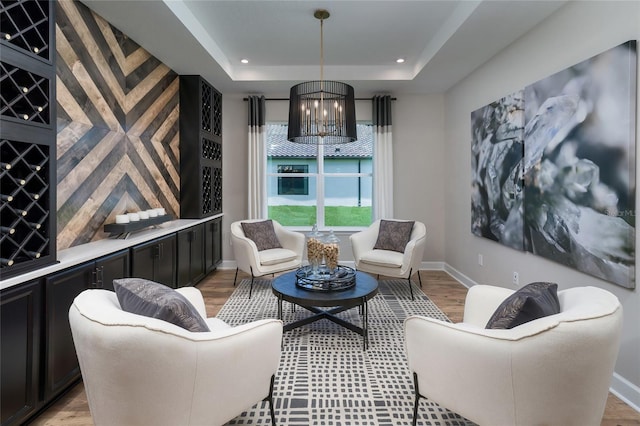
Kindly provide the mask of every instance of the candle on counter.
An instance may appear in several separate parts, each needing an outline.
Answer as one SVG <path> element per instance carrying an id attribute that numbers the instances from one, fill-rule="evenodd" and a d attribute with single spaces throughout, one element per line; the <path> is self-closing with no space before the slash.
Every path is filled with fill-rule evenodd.
<path id="1" fill-rule="evenodd" d="M 118 216 L 117 214 L 115 219 L 117 224 L 125 224 L 130 222 L 129 217 L 127 214 L 119 214 Z"/>
<path id="2" fill-rule="evenodd" d="M 131 222 L 135 222 L 140 221 L 140 215 L 137 213 L 129 213 L 127 214 L 129 218 L 129 219 Z"/>
<path id="3" fill-rule="evenodd" d="M 141 220 L 149 219 L 150 215 L 148 211 L 139 211 L 138 213 L 140 217 Z"/>
<path id="4" fill-rule="evenodd" d="M 150 218 L 153 218 L 158 216 L 158 214 L 156 210 L 154 209 L 149 209 L 151 210 L 147 210 L 147 213 Z"/>
<path id="5" fill-rule="evenodd" d="M 156 208 L 155 210 L 158 216 L 162 216 L 166 215 L 166 212 L 164 208 Z"/>

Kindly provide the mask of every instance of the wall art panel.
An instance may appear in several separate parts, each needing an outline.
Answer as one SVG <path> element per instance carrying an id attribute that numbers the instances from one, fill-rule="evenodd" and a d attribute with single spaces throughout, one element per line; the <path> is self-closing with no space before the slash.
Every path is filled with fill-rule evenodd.
<path id="1" fill-rule="evenodd" d="M 113 222 L 116 214 L 155 207 L 164 207 L 170 215 L 179 216 L 179 100 L 179 80 L 178 75 L 126 36 L 80 2 L 65 0 L 57 2 L 56 18 L 58 129 L 57 144 L 58 166 L 58 248 L 62 249 L 107 237 L 102 231 L 103 224 Z"/>
<path id="2" fill-rule="evenodd" d="M 523 250 L 523 194 L 522 187 L 524 111 L 524 92 L 519 91 L 472 112 L 471 117 L 472 147 L 472 231 L 475 235 L 487 238 L 516 249 Z"/>
<path id="3" fill-rule="evenodd" d="M 636 41 L 630 41 L 525 87 L 525 155 L 524 168 L 525 190 L 525 246 L 528 251 L 628 288 L 635 288 L 635 193 L 636 75 Z"/>

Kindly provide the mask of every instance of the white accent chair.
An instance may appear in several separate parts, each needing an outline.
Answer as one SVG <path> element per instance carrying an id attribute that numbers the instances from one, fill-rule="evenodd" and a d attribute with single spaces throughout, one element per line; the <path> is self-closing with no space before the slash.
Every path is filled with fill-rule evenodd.
<path id="1" fill-rule="evenodd" d="M 263 399 L 269 401 L 273 424 L 274 418 L 272 394 L 274 377 L 278 367 L 281 353 L 282 322 L 274 319 L 256 321 L 233 328 L 216 318 L 206 318 L 205 304 L 200 291 L 192 286 L 176 290 L 185 296 L 205 319 L 211 332 L 194 333 L 168 322 L 122 311 L 115 292 L 104 290 L 86 290 L 76 297 L 69 311 L 69 319 L 92 418 L 95 425 L 218 425 L 223 424 Z"/>
<path id="2" fill-rule="evenodd" d="M 407 279 L 412 301 L 414 298 L 411 277 L 417 271 L 420 287 L 422 286 L 419 270 L 422 261 L 426 240 L 426 226 L 421 222 L 415 221 L 410 238 L 403 253 L 387 250 L 374 249 L 378 236 L 380 220 L 376 220 L 365 230 L 352 234 L 350 238 L 356 269 L 360 271 L 374 274 Z"/>
<path id="3" fill-rule="evenodd" d="M 259 222 L 265 219 L 237 221 L 231 224 L 231 241 L 237 266 L 234 281 L 235 286 L 239 269 L 251 275 L 250 298 L 252 291 L 254 278 L 285 271 L 301 267 L 305 244 L 305 236 L 301 233 L 288 230 L 274 220 L 272 221 L 275 233 L 282 247 L 259 251 L 254 241 L 246 237 L 241 224 L 243 222 Z"/>
<path id="4" fill-rule="evenodd" d="M 405 337 L 409 366 L 413 374 L 416 393 L 413 424 L 416 425 L 419 398 L 424 397 L 480 425 L 600 425 L 620 344 L 622 324 L 622 308 L 617 298 L 608 291 L 594 287 L 579 287 L 558 291 L 561 313 L 531 321 L 511 329 L 484 329 L 496 308 L 514 291 L 504 288 L 476 284 L 469 291 L 466 298 L 463 322 L 456 324 L 419 316 L 409 317 L 405 322 Z"/>

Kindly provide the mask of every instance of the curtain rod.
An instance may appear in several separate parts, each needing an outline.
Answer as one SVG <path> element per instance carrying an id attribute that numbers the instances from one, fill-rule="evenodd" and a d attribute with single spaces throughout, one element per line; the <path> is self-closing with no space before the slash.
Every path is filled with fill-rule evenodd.
<path id="1" fill-rule="evenodd" d="M 291 99 L 287 98 L 265 98 L 265 101 L 288 101 Z M 358 101 L 362 101 L 371 100 L 374 98 L 354 98 L 354 100 Z M 391 98 L 392 101 L 396 101 L 398 99 L 396 98 Z M 243 98 L 243 101 L 248 101 L 248 98 Z"/>

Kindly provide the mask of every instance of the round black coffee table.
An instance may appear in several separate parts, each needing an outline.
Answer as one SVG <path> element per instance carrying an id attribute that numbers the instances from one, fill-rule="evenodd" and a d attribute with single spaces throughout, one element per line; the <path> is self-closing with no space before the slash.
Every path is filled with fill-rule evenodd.
<path id="1" fill-rule="evenodd" d="M 316 314 L 283 326 L 285 332 L 319 320 L 324 318 L 363 336 L 363 349 L 368 348 L 368 320 L 367 301 L 378 293 L 378 283 L 376 279 L 364 272 L 356 272 L 356 282 L 355 286 L 346 290 L 332 291 L 313 291 L 298 287 L 296 283 L 296 270 L 279 276 L 272 281 L 272 291 L 278 298 L 278 316 L 282 321 L 282 302 L 286 301 L 302 307 Z M 334 315 L 355 307 L 359 307 L 362 319 L 362 328 Z M 324 307 L 332 309 L 319 309 Z"/>

